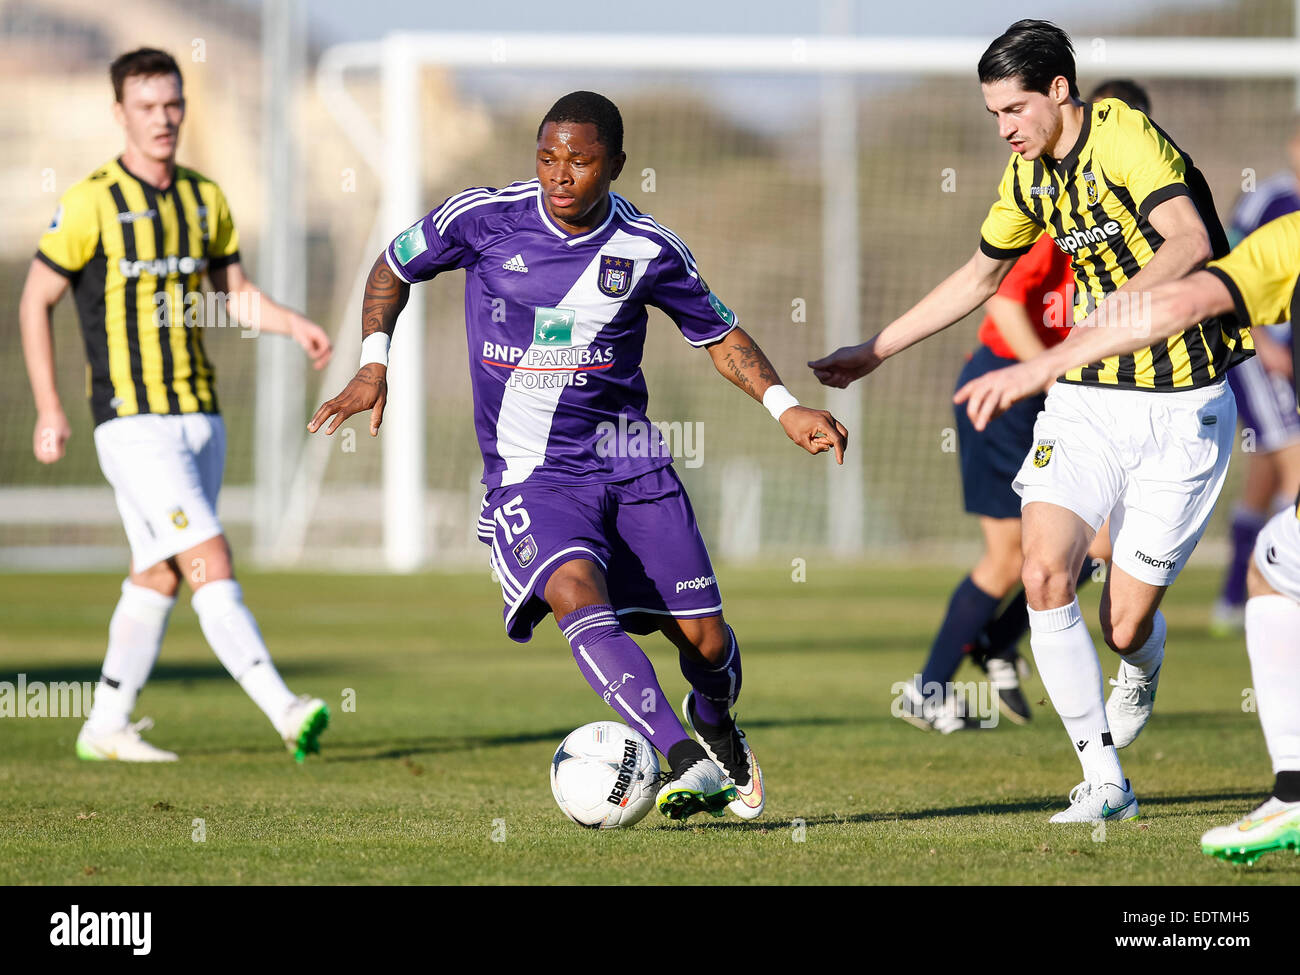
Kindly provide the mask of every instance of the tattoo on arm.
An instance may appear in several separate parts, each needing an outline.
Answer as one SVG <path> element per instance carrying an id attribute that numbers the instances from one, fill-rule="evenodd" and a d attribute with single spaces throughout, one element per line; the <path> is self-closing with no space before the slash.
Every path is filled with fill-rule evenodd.
<path id="1" fill-rule="evenodd" d="M 737 386 L 755 399 L 762 399 L 757 387 L 765 387 L 780 383 L 779 377 L 767 357 L 748 334 L 737 328 L 731 335 L 719 364 L 720 372 L 725 367 L 724 374 Z"/>
<path id="2" fill-rule="evenodd" d="M 393 333 L 397 318 L 408 300 L 410 287 L 395 274 L 388 265 L 385 255 L 381 253 L 372 267 L 366 285 L 362 310 L 362 328 L 363 338 L 379 332 Z"/>

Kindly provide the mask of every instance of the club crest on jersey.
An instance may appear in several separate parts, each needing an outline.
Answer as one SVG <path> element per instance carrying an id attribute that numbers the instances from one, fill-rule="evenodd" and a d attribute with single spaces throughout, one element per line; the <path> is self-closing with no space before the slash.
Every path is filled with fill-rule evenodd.
<path id="1" fill-rule="evenodd" d="M 534 345 L 542 346 L 572 346 L 572 332 L 576 314 L 573 309 L 536 307 L 535 314 Z"/>
<path id="2" fill-rule="evenodd" d="M 621 298 L 627 295 L 630 290 L 634 262 L 630 259 L 611 256 L 602 256 L 598 273 L 598 287 L 601 293 L 612 298 Z"/>
<path id="3" fill-rule="evenodd" d="M 1092 171 L 1086 171 L 1082 173 L 1082 177 L 1085 183 L 1087 194 L 1087 201 L 1089 206 L 1093 206 L 1097 204 L 1099 200 L 1099 190 L 1095 175 Z"/>
<path id="4" fill-rule="evenodd" d="M 1040 440 L 1035 449 L 1033 456 L 1033 465 L 1037 468 L 1044 468 L 1050 461 L 1052 456 L 1055 440 Z"/>
<path id="5" fill-rule="evenodd" d="M 170 513 L 170 520 L 177 529 L 184 529 L 189 525 L 188 520 L 182 508 L 178 507 Z"/>
<path id="6" fill-rule="evenodd" d="M 538 551 L 534 536 L 530 533 L 512 549 L 515 559 L 521 568 L 525 568 L 534 560 Z"/>
<path id="7" fill-rule="evenodd" d="M 54 214 L 50 224 L 47 229 L 47 232 L 57 231 L 61 225 L 63 213 L 63 207 L 61 203 L 57 208 Z"/>

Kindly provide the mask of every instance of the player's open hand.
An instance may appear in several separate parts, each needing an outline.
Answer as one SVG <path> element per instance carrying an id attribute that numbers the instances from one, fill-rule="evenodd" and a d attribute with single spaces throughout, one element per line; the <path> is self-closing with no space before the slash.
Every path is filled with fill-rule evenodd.
<path id="1" fill-rule="evenodd" d="M 807 363 L 819 381 L 824 385 L 836 388 L 845 388 L 854 381 L 867 375 L 880 365 L 883 360 L 875 353 L 873 340 L 859 345 L 843 347 L 824 357 Z"/>
<path id="2" fill-rule="evenodd" d="M 39 413 L 33 436 L 33 448 L 36 459 L 42 463 L 51 464 L 62 458 L 65 452 L 65 445 L 70 436 L 70 427 L 63 411 L 60 409 Z"/>
<path id="3" fill-rule="evenodd" d="M 967 383 L 956 392 L 952 401 L 956 404 L 966 403 L 968 416 L 977 431 L 983 431 L 991 421 L 1002 414 L 1018 401 L 1041 392 L 1052 380 L 1032 363 L 1022 362 L 1011 366 L 989 372 Z"/>
<path id="4" fill-rule="evenodd" d="M 309 432 L 314 433 L 328 420 L 334 417 L 325 430 L 326 435 L 332 434 L 345 420 L 356 414 L 367 410 L 371 410 L 370 433 L 372 437 L 377 436 L 386 403 L 386 367 L 378 363 L 368 363 L 362 367 L 341 393 L 319 407 L 308 425 Z"/>
<path id="5" fill-rule="evenodd" d="M 834 449 L 837 463 L 842 465 L 844 452 L 847 446 L 848 430 L 827 411 L 798 406 L 792 406 L 781 413 L 779 422 L 791 440 L 812 454 Z"/>
<path id="6" fill-rule="evenodd" d="M 290 335 L 304 350 L 310 358 L 315 369 L 320 370 L 328 363 L 332 355 L 332 344 L 326 332 L 313 322 L 301 316 L 293 316 L 290 327 Z"/>

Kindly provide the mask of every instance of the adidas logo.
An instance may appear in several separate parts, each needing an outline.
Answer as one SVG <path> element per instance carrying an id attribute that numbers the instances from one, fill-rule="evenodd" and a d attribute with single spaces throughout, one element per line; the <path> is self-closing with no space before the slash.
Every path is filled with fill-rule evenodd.
<path id="1" fill-rule="evenodd" d="M 515 254 L 512 258 L 502 265 L 503 269 L 525 273 L 527 273 L 528 269 L 524 262 L 521 254 Z"/>

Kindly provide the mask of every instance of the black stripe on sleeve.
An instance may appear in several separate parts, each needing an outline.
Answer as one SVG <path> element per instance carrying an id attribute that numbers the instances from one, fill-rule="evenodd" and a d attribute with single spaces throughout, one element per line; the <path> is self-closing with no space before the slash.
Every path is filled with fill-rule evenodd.
<path id="1" fill-rule="evenodd" d="M 1171 183 L 1154 191 L 1147 196 L 1139 207 L 1139 214 L 1146 218 L 1155 207 L 1168 200 L 1181 196 L 1192 196 L 1188 187 L 1185 183 Z"/>
<path id="2" fill-rule="evenodd" d="M 38 249 L 34 256 L 34 258 L 68 280 L 75 280 L 78 273 L 63 267 Z"/>
<path id="3" fill-rule="evenodd" d="M 1290 320 L 1293 324 L 1300 321 L 1300 277 L 1298 277 L 1294 285 L 1289 312 Z M 1300 400 L 1300 342 L 1292 340 L 1293 368 L 1293 380 L 1297 385 L 1297 399 Z"/>
<path id="4" fill-rule="evenodd" d="M 175 390 L 175 370 L 169 333 L 178 310 L 168 306 L 168 287 L 172 277 L 170 273 L 156 274 L 153 301 L 158 328 L 157 335 L 162 368 L 162 384 L 167 400 L 169 413 L 176 414 L 181 412 L 178 394 Z M 151 220 L 155 243 L 154 253 L 156 261 L 166 261 L 166 237 L 158 195 L 152 186 L 141 183 L 147 205 L 153 213 Z"/>
<path id="5" fill-rule="evenodd" d="M 138 289 L 139 273 L 124 277 L 123 292 L 126 337 L 131 374 L 137 401 L 137 413 L 144 414 L 150 412 L 150 405 L 144 382 L 140 350 L 138 324 Z M 125 262 L 134 263 L 138 258 L 133 221 L 121 222 Z M 115 183 L 108 188 L 120 215 L 131 212 L 119 185 Z"/>
<path id="6" fill-rule="evenodd" d="M 1007 249 L 996 247 L 981 237 L 979 250 L 985 255 L 996 260 L 1005 260 L 1017 258 L 1026 253 L 1033 247 L 1032 243 L 1023 247 Z"/>
<path id="7" fill-rule="evenodd" d="M 220 269 L 240 261 L 240 255 L 237 250 L 228 255 L 208 259 L 208 269 Z"/>
<path id="8" fill-rule="evenodd" d="M 1220 267 L 1211 266 L 1203 269 L 1217 278 L 1225 285 L 1232 299 L 1238 328 L 1250 328 L 1252 324 L 1244 298 L 1234 279 L 1224 270 Z"/>

